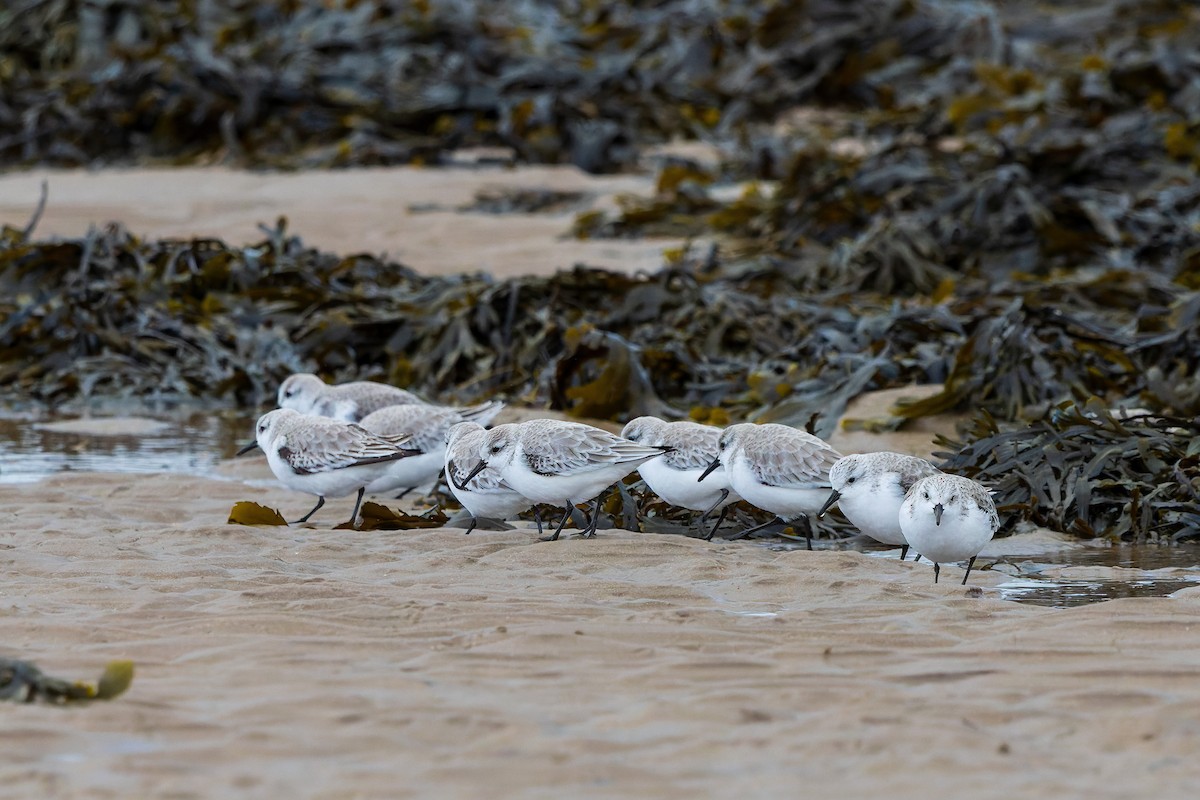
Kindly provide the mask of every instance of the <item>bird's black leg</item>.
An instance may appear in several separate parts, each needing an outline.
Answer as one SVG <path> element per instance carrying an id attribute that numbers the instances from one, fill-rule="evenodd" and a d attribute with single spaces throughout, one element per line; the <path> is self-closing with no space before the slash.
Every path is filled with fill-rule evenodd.
<path id="1" fill-rule="evenodd" d="M 727 538 L 732 541 L 744 538 L 756 532 L 780 521 L 778 517 L 765 523 L 758 525 Z"/>
<path id="2" fill-rule="evenodd" d="M 702 525 L 716 508 L 729 496 L 729 489 L 722 489 L 719 497 L 710 507 L 703 512 L 699 519 L 699 523 Z"/>
<path id="3" fill-rule="evenodd" d="M 935 584 L 937 584 L 940 573 L 940 564 L 936 562 L 934 563 L 935 577 Z"/>
<path id="4" fill-rule="evenodd" d="M 714 510 L 728 497 L 729 489 L 722 489 L 721 494 L 715 502 L 707 509 L 703 512 L 697 520 L 697 527 L 702 531 L 706 521 Z M 727 508 L 722 510 L 722 519 L 727 509 Z M 711 534 L 704 539 L 711 540 Z"/>
<path id="5" fill-rule="evenodd" d="M 535 505 L 533 509 L 534 515 L 535 520 L 537 524 L 539 536 L 543 533 L 542 523 L 542 518 L 540 513 L 540 509 Z"/>
<path id="6" fill-rule="evenodd" d="M 359 489 L 356 500 L 353 512 L 349 522 L 352 527 L 356 527 L 357 523 L 360 506 L 365 492 L 365 487 Z"/>
<path id="7" fill-rule="evenodd" d="M 812 522 L 808 517 L 804 517 L 806 546 L 808 551 L 813 551 L 812 542 Z"/>
<path id="8" fill-rule="evenodd" d="M 467 536 L 473 531 L 477 524 L 476 516 L 472 515 L 470 524 L 464 532 Z"/>
<path id="9" fill-rule="evenodd" d="M 904 561 L 908 552 L 910 547 L 908 544 L 904 544 L 901 549 L 901 556 L 900 561 Z"/>
<path id="10" fill-rule="evenodd" d="M 703 538 L 707 541 L 711 541 L 725 518 L 729 508 L 727 505 L 721 512 L 716 523 L 708 534 L 708 535 Z"/>
<path id="11" fill-rule="evenodd" d="M 975 562 L 977 556 L 972 556 L 969 560 L 967 569 L 962 582 L 962 585 L 966 585 L 967 580 Z"/>
<path id="12" fill-rule="evenodd" d="M 601 496 L 597 496 L 592 509 L 590 523 L 587 530 L 584 535 L 584 538 L 593 538 L 596 534 L 601 502 Z"/>
<path id="13" fill-rule="evenodd" d="M 571 513 L 574 508 L 573 504 L 568 500 L 566 504 L 566 509 L 564 514 L 554 533 L 548 537 L 539 537 L 543 541 L 554 541 L 558 539 L 567 521 L 571 517 Z"/>
<path id="14" fill-rule="evenodd" d="M 393 499 L 400 500 L 415 489 L 417 487 L 409 487 L 403 490 L 400 494 L 396 495 Z"/>
<path id="15" fill-rule="evenodd" d="M 324 496 L 318 496 L 319 498 L 317 503 L 313 509 L 305 515 L 291 524 L 297 524 L 307 522 L 312 515 L 324 505 L 325 500 Z"/>

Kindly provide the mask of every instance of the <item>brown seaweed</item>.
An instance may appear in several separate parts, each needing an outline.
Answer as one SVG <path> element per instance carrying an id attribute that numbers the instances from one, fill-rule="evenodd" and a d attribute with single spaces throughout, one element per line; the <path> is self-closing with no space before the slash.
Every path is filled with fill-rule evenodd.
<path id="1" fill-rule="evenodd" d="M 1149 413 L 1116 411 L 1094 400 L 1087 403 L 1061 403 L 1027 426 L 1004 426 L 985 413 L 971 422 L 963 441 L 941 441 L 952 452 L 943 454 L 941 468 L 972 477 L 991 488 L 998 509 L 1011 526 L 1018 518 L 1083 537 L 1102 537 L 1135 541 L 1176 541 L 1200 536 L 1200 418 L 1165 417 Z"/>
<path id="2" fill-rule="evenodd" d="M 971 3 L 811 0 L 803 4 L 669 0 L 654 3 L 616 4 L 541 0 L 501 6 L 484 0 L 437 0 L 408 4 L 371 0 L 335 4 L 313 0 L 92 3 L 16 0 L 0 10 L 0 164 L 225 160 L 252 166 L 305 167 L 436 161 L 463 146 L 501 146 L 527 161 L 568 161 L 593 172 L 635 164 L 640 145 L 675 138 L 704 138 L 744 148 L 740 167 L 764 173 L 785 167 L 774 125 L 799 104 L 874 111 L 860 125 L 874 137 L 905 128 L 917 136 L 981 138 L 981 151 L 1041 140 L 1042 157 L 1030 171 L 1109 150 L 1109 161 L 1090 161 L 1093 169 L 1137 170 L 1141 153 L 1112 140 L 1104 125 L 1134 110 L 1150 120 L 1141 126 L 1182 165 L 1198 159 L 1194 132 L 1197 19 L 1183 0 Z M 853 219 L 854 194 L 847 194 L 841 207 Z M 902 170 L 893 181 L 912 183 Z"/>
<path id="3" fill-rule="evenodd" d="M 61 705 L 96 700 L 109 700 L 123 694 L 131 684 L 134 676 L 134 664 L 129 661 L 115 661 L 108 664 L 97 682 L 69 681 L 47 676 L 32 662 L 0 658 L 0 701 L 27 703 L 38 701 Z"/>

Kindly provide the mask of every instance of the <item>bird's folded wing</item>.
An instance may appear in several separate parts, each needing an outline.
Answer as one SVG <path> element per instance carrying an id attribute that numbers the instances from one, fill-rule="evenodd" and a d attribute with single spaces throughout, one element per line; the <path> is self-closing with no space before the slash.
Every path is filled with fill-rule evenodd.
<path id="1" fill-rule="evenodd" d="M 567 476 L 590 471 L 607 466 L 647 460 L 665 452 L 666 448 L 644 445 L 629 441 L 603 430 L 583 425 L 559 428 L 551 435 L 523 442 L 526 457 L 532 469 L 539 474 Z"/>
<path id="2" fill-rule="evenodd" d="M 297 429 L 289 432 L 279 454 L 297 474 L 311 474 L 395 460 L 412 455 L 415 451 L 404 449 L 409 437 L 396 439 L 377 436 L 356 425 L 348 424 L 343 425 L 333 424 Z"/>
<path id="3" fill-rule="evenodd" d="M 759 448 L 750 459 L 759 480 L 766 485 L 784 488 L 813 489 L 829 488 L 829 469 L 841 457 L 839 453 L 815 438 L 812 442 L 803 439 L 774 441 L 767 447 Z"/>
<path id="4" fill-rule="evenodd" d="M 718 444 L 720 431 L 708 427 L 696 425 L 697 426 L 683 426 L 677 429 L 673 429 L 670 444 L 674 449 L 664 455 L 664 460 L 667 465 L 678 470 L 705 469 L 719 454 Z"/>

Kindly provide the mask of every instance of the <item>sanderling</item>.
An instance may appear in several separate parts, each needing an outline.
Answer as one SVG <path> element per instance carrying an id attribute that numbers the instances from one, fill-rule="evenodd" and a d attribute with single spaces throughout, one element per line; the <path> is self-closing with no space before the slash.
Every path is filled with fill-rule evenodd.
<path id="1" fill-rule="evenodd" d="M 329 385 L 313 374 L 300 373 L 289 376 L 280 386 L 278 392 L 278 405 L 282 408 L 289 408 L 304 413 L 334 418 L 349 422 L 358 422 L 371 413 L 387 406 L 405 404 L 421 404 L 423 400 L 410 392 L 385 384 L 367 381 L 360 381 L 334 385 Z"/>
<path id="2" fill-rule="evenodd" d="M 238 451 L 239 456 L 257 447 L 263 450 L 273 473 L 286 488 L 319 496 L 316 506 L 296 522 L 306 522 L 324 503 L 326 497 L 342 497 L 358 490 L 350 525 L 356 524 L 365 487 L 382 475 L 393 461 L 416 455 L 417 451 L 405 448 L 408 439 L 377 436 L 357 425 L 323 417 L 302 414 L 291 409 L 277 409 L 260 416 L 256 426 L 256 440 Z"/>
<path id="3" fill-rule="evenodd" d="M 711 462 L 698 479 L 702 481 L 720 466 L 724 466 L 731 488 L 751 504 L 775 514 L 786 523 L 805 516 L 807 546 L 811 550 L 811 524 L 806 518 L 818 511 L 829 494 L 829 469 L 842 456 L 824 441 L 808 433 L 785 425 L 740 423 L 726 428 L 719 437 L 719 456 Z M 773 520 L 729 538 L 742 538 L 773 523 Z"/>
<path id="4" fill-rule="evenodd" d="M 504 407 L 504 402 L 490 401 L 473 407 L 453 408 L 423 404 L 409 404 L 389 406 L 371 413 L 359 423 L 365 429 L 378 435 L 393 437 L 406 435 L 412 437 L 409 446 L 419 451 L 419 455 L 393 462 L 382 476 L 371 482 L 366 488 L 368 494 L 381 494 L 404 490 L 396 499 L 402 497 L 414 488 L 435 480 L 444 466 L 447 434 L 451 426 L 465 420 L 472 420 L 486 426 Z"/>
<path id="5" fill-rule="evenodd" d="M 701 526 L 713 511 L 720 509 L 721 513 L 712 529 L 704 538 L 710 541 L 724 519 L 730 505 L 742 499 L 730 487 L 727 474 L 722 470 L 700 483 L 699 476 L 718 454 L 718 441 L 723 429 L 686 421 L 668 422 L 649 415 L 633 419 L 625 425 L 622 434 L 626 439 L 646 445 L 666 446 L 672 449 L 661 458 L 648 461 L 638 468 L 639 473 L 650 489 L 671 505 L 703 512 L 698 521 Z"/>
<path id="6" fill-rule="evenodd" d="M 576 503 L 596 499 L 585 537 L 594 536 L 599 514 L 600 497 L 604 490 L 638 468 L 641 464 L 666 452 L 669 448 L 637 444 L 604 430 L 580 423 L 546 419 L 497 426 L 486 434 L 480 452 L 480 461 L 467 476 L 467 480 L 491 466 L 509 486 L 534 502 L 565 506 L 565 513 L 550 541 L 558 538 Z"/>
<path id="7" fill-rule="evenodd" d="M 939 582 L 940 562 L 954 562 L 970 559 L 962 582 L 964 586 L 978 554 L 991 539 L 1000 526 L 998 513 L 987 488 L 971 479 L 949 474 L 936 474 L 917 481 L 910 489 L 900 511 L 900 527 L 909 544 L 923 556 L 934 562 L 935 583 Z"/>
<path id="8" fill-rule="evenodd" d="M 901 560 L 905 560 L 909 545 L 900 528 L 899 513 L 908 491 L 917 480 L 940 472 L 929 461 L 917 457 L 891 452 L 884 451 L 871 453 L 848 455 L 838 460 L 830 470 L 829 479 L 833 490 L 818 513 L 820 518 L 836 503 L 848 520 L 867 536 L 882 543 L 901 546 Z"/>
<path id="9" fill-rule="evenodd" d="M 527 510 L 534 504 L 523 495 L 509 487 L 494 468 L 488 467 L 472 474 L 480 459 L 480 454 L 487 431 L 477 422 L 467 421 L 451 425 L 445 447 L 445 468 L 450 491 L 473 518 L 465 533 L 469 534 L 475 527 L 479 518 L 503 520 Z M 541 521 L 539 516 L 537 532 L 541 533 Z"/>

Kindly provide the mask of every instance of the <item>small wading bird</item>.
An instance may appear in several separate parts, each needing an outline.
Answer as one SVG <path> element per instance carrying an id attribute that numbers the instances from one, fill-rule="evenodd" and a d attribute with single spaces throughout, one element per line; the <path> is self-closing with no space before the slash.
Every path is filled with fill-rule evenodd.
<path id="1" fill-rule="evenodd" d="M 389 494 L 399 489 L 403 490 L 395 499 L 399 499 L 415 488 L 435 480 L 444 467 L 448 432 L 451 426 L 470 419 L 486 426 L 504 406 L 504 402 L 490 401 L 479 405 L 460 409 L 426 404 L 411 404 L 388 406 L 370 414 L 359 423 L 365 429 L 377 435 L 389 437 L 411 437 L 407 446 L 418 451 L 418 455 L 392 462 L 381 477 L 371 482 L 366 488 L 367 494 Z"/>
<path id="2" fill-rule="evenodd" d="M 818 437 L 785 425 L 741 423 L 726 428 L 718 441 L 719 453 L 697 480 L 703 481 L 720 466 L 724 467 L 731 488 L 751 504 L 774 514 L 786 523 L 804 517 L 807 548 L 812 549 L 811 523 L 806 518 L 820 510 L 830 491 L 829 470 L 842 455 Z M 773 524 L 773 520 L 729 538 L 742 538 Z"/>
<path id="3" fill-rule="evenodd" d="M 595 534 L 599 514 L 600 494 L 650 459 L 660 456 L 670 448 L 641 445 L 601 429 L 580 423 L 555 420 L 539 419 L 525 422 L 500 425 L 487 432 L 479 453 L 480 460 L 460 485 L 460 489 L 486 468 L 495 469 L 505 483 L 531 501 L 566 507 L 564 515 L 550 540 L 558 538 L 576 503 L 595 499 L 591 517 L 584 534 L 588 539 Z"/>
<path id="4" fill-rule="evenodd" d="M 836 503 L 848 520 L 867 536 L 882 543 L 901 546 L 901 560 L 905 560 L 909 547 L 900 526 L 900 509 L 910 488 L 920 479 L 940 472 L 928 460 L 912 456 L 885 451 L 845 456 L 836 462 L 830 470 L 830 482 L 833 490 L 818 513 L 821 518 Z"/>
<path id="5" fill-rule="evenodd" d="M 334 418 L 349 422 L 358 422 L 370 414 L 384 407 L 395 405 L 425 403 L 422 399 L 410 392 L 385 384 L 367 381 L 360 381 L 334 385 L 328 385 L 314 374 L 296 373 L 284 380 L 278 391 L 278 406 L 302 413 Z"/>
<path id="6" fill-rule="evenodd" d="M 445 450 L 445 469 L 450 491 L 472 517 L 471 522 L 464 533 L 469 534 L 475 529 L 479 518 L 503 520 L 529 509 L 534 503 L 507 485 L 496 470 L 489 467 L 473 472 L 480 461 L 480 453 L 487 430 L 477 423 L 466 420 L 450 427 Z M 541 518 L 534 510 L 540 536 L 542 532 Z"/>
<path id="7" fill-rule="evenodd" d="M 237 452 L 239 456 L 259 447 L 263 450 L 274 475 L 286 488 L 319 496 L 315 507 L 295 522 L 304 523 L 323 506 L 326 497 L 342 497 L 358 491 L 350 525 L 358 525 L 358 514 L 366 485 L 382 476 L 392 462 L 419 454 L 418 450 L 406 448 L 407 438 L 378 437 L 357 425 L 328 418 L 302 414 L 290 409 L 278 409 L 260 416 L 256 426 L 256 439 Z"/>
<path id="8" fill-rule="evenodd" d="M 900 526 L 909 544 L 923 556 L 934 562 L 935 584 L 938 580 L 941 562 L 955 562 L 969 559 L 962 584 L 966 583 L 978 554 L 999 529 L 999 516 L 989 492 L 983 485 L 964 477 L 948 474 L 937 474 L 919 480 L 910 489 L 900 511 Z"/>
<path id="9" fill-rule="evenodd" d="M 703 512 L 697 520 L 701 528 L 713 511 L 720 509 L 721 513 L 712 529 L 703 539 L 711 540 L 723 521 L 730 506 L 742 499 L 730 487 L 727 474 L 723 471 L 715 472 L 702 482 L 697 479 L 718 454 L 718 441 L 723 429 L 687 421 L 669 422 L 650 416 L 637 417 L 625 425 L 622 434 L 628 440 L 642 444 L 672 448 L 660 458 L 649 460 L 637 469 L 649 488 L 671 505 Z"/>

